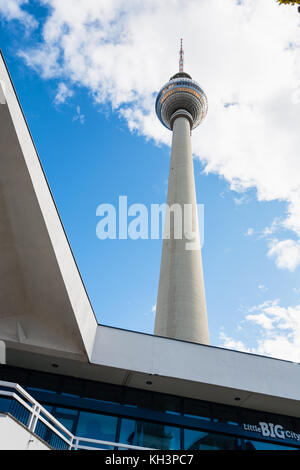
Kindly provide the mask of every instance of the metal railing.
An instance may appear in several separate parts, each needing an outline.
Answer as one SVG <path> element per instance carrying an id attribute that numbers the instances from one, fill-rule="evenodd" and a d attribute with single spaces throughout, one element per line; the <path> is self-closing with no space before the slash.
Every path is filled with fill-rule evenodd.
<path id="1" fill-rule="evenodd" d="M 13 416 L 18 421 L 27 427 L 28 430 L 42 439 L 46 442 L 53 448 L 59 450 L 65 450 L 70 449 L 74 438 L 73 434 L 67 429 L 57 420 L 42 406 L 18 384 L 4 381 L 0 381 L 0 410 L 5 411 Z M 1 398 L 4 398 L 4 402 L 1 407 Z"/>
<path id="2" fill-rule="evenodd" d="M 152 450 L 149 448 L 88 438 L 75 436 L 41 405 L 25 390 L 19 384 L 4 381 L 0 381 L 0 412 L 8 413 L 21 423 L 32 433 L 44 440 L 52 448 L 56 450 L 95 450 L 118 449 L 143 450 Z"/>
<path id="3" fill-rule="evenodd" d="M 108 448 L 122 450 L 122 449 L 135 450 L 153 450 L 149 448 L 138 446 L 113 442 L 99 440 L 88 438 L 84 438 L 75 436 L 72 445 L 72 450 L 104 450 Z M 90 446 L 87 444 L 95 444 L 95 446 Z M 80 443 L 82 442 L 86 443 L 86 445 Z M 103 447 L 97 447 L 101 445 Z"/>

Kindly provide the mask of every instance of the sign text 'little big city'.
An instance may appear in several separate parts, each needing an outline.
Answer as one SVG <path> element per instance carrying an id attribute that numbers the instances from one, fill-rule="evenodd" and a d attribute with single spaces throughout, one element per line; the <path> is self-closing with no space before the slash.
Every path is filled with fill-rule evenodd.
<path id="1" fill-rule="evenodd" d="M 247 431 L 262 433 L 260 434 L 264 437 L 267 437 L 283 439 L 292 439 L 298 441 L 300 440 L 300 434 L 289 430 L 285 430 L 283 426 L 278 424 L 262 422 L 259 422 L 258 425 L 247 424 L 243 424 L 243 429 Z"/>

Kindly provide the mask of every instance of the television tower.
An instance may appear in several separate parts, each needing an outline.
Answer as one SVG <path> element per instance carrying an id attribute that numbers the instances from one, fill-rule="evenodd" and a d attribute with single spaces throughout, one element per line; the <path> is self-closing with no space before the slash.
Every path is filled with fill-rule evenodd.
<path id="1" fill-rule="evenodd" d="M 191 76 L 183 71 L 184 55 L 181 39 L 179 59 L 179 72 L 170 78 L 169 82 L 162 87 L 156 99 L 156 113 L 162 124 L 173 132 L 167 202 L 167 207 L 171 209 L 174 204 L 181 209 L 182 218 L 179 223 L 182 235 L 178 238 L 178 217 L 175 222 L 175 211 L 171 210 L 168 224 L 169 238 L 164 237 L 163 244 L 157 304 L 154 335 L 156 335 L 205 344 L 209 344 L 209 339 L 202 262 L 200 243 L 191 141 L 191 131 L 197 127 L 207 114 L 207 99 L 204 92 Z M 191 212 L 190 220 L 193 237 L 182 229 L 184 223 L 185 205 L 189 205 Z M 166 231 L 167 216 L 166 212 L 165 227 Z M 187 249 L 192 246 L 198 249 Z"/>

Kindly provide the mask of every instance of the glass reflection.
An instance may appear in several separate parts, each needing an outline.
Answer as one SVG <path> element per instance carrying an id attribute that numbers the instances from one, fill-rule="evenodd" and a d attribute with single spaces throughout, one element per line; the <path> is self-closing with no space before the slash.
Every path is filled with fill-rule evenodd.
<path id="1" fill-rule="evenodd" d="M 300 450 L 297 448 L 289 447 L 275 444 L 267 442 L 250 440 L 246 440 L 244 441 L 245 445 L 245 450 Z"/>
<path id="2" fill-rule="evenodd" d="M 185 399 L 184 402 L 184 415 L 188 417 L 193 417 L 202 419 L 207 420 L 211 420 L 211 416 L 210 405 L 206 403 L 199 401 L 191 399 Z"/>
<path id="3" fill-rule="evenodd" d="M 81 411 L 79 415 L 78 423 L 76 432 L 77 436 L 90 438 L 100 440 L 115 442 L 116 438 L 116 434 L 117 422 L 118 418 L 114 416 L 97 414 L 95 413 Z"/>
<path id="4" fill-rule="evenodd" d="M 235 443 L 235 437 L 229 436 L 207 432 L 184 429 L 184 449 L 191 450 L 232 450 L 236 448 Z"/>
<path id="5" fill-rule="evenodd" d="M 71 432 L 73 433 L 76 420 L 78 414 L 78 410 L 67 408 L 59 408 L 57 407 L 53 413 L 57 420 Z"/>
<path id="6" fill-rule="evenodd" d="M 166 450 L 180 450 L 180 429 L 172 426 L 167 426 L 162 423 L 154 423 L 138 421 L 127 419 L 122 419 L 121 425 L 120 440 L 121 443 L 144 447 Z"/>

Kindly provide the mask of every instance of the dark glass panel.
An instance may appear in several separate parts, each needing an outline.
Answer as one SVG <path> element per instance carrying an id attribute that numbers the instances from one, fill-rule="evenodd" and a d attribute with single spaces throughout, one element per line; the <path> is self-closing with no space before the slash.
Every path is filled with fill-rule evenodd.
<path id="1" fill-rule="evenodd" d="M 21 386 L 25 386 L 27 382 L 27 379 L 29 374 L 27 370 L 17 368 L 3 365 L 1 365 L 0 368 L 0 380 L 5 381 L 16 383 L 20 384 Z"/>
<path id="2" fill-rule="evenodd" d="M 57 393 L 56 390 L 52 390 L 44 388 L 34 387 L 27 387 L 26 390 L 34 397 L 35 397 L 34 392 L 44 392 L 56 394 Z"/>
<path id="3" fill-rule="evenodd" d="M 166 395 L 155 393 L 153 395 L 152 409 L 163 412 L 167 413 L 176 414 L 180 414 L 181 409 L 180 411 L 181 400 L 179 397 Z"/>
<path id="4" fill-rule="evenodd" d="M 291 430 L 296 431 L 294 432 L 300 433 L 300 420 L 297 418 L 289 418 L 291 422 Z"/>
<path id="5" fill-rule="evenodd" d="M 63 414 L 69 416 L 77 416 L 78 412 L 78 410 L 69 408 L 63 408 L 57 407 L 55 411 L 55 415 Z"/>
<path id="6" fill-rule="evenodd" d="M 26 426 L 30 415 L 30 411 L 26 408 L 19 402 L 15 400 L 14 399 L 11 403 L 9 410 L 9 413 Z"/>
<path id="7" fill-rule="evenodd" d="M 121 399 L 121 394 L 122 390 L 121 387 L 116 386 L 108 384 L 88 381 L 85 385 L 84 390 L 84 397 L 86 398 L 113 403 L 120 403 Z"/>
<path id="8" fill-rule="evenodd" d="M 76 431 L 76 435 L 80 437 L 88 437 L 94 439 L 102 440 L 106 441 L 115 442 L 116 438 L 116 431 L 118 418 L 114 416 L 97 414 L 98 413 L 86 412 L 82 411 L 79 413 L 79 417 Z"/>
<path id="9" fill-rule="evenodd" d="M 236 439 L 235 437 L 218 434 L 207 432 L 184 429 L 184 449 L 189 450 L 232 450 L 236 449 Z"/>
<path id="10" fill-rule="evenodd" d="M 54 409 L 53 405 L 42 404 L 42 407 L 46 409 L 49 413 L 53 415 L 53 407 Z"/>
<path id="11" fill-rule="evenodd" d="M 7 413 L 8 413 L 11 405 L 11 403 L 14 401 L 10 398 L 5 398 L 4 396 L 0 396 L 0 412 Z"/>
<path id="12" fill-rule="evenodd" d="M 73 433 L 75 430 L 75 426 L 78 414 L 78 410 L 73 409 L 69 408 L 59 408 L 57 407 L 54 412 L 53 414 L 57 420 L 71 432 Z"/>
<path id="13" fill-rule="evenodd" d="M 162 423 L 153 423 L 136 420 L 122 419 L 121 423 L 120 440 L 121 443 L 137 446 L 166 450 L 180 450 L 180 428 L 165 425 Z"/>
<path id="14" fill-rule="evenodd" d="M 125 392 L 124 404 L 128 406 L 132 406 L 140 408 L 151 409 L 152 407 L 152 392 L 143 391 L 141 390 L 137 390 L 127 389 Z"/>
<path id="15" fill-rule="evenodd" d="M 61 424 L 67 429 L 71 432 L 73 432 L 74 424 L 74 420 L 72 418 L 59 416 L 57 419 L 60 423 Z"/>
<path id="16" fill-rule="evenodd" d="M 254 410 L 250 410 L 242 409 L 240 410 L 241 422 L 244 423 L 253 425 L 257 425 L 261 421 L 269 421 L 268 414 L 263 412 L 261 412 Z"/>
<path id="17" fill-rule="evenodd" d="M 239 424 L 238 411 L 237 409 L 232 407 L 228 407 L 216 404 L 212 404 L 212 412 L 213 420 L 218 422 L 230 424 L 234 425 L 238 425 Z"/>
<path id="18" fill-rule="evenodd" d="M 275 444 L 261 441 L 249 440 L 244 440 L 245 446 L 245 450 L 300 450 L 297 448 L 280 445 Z"/>
<path id="19" fill-rule="evenodd" d="M 77 379 L 66 377 L 64 377 L 62 387 L 62 389 L 61 394 L 73 397 L 78 397 L 82 396 L 83 389 L 83 385 L 84 381 Z"/>
<path id="20" fill-rule="evenodd" d="M 55 393 L 59 390 L 60 377 L 54 374 L 43 373 L 37 372 L 31 372 L 28 381 L 28 385 L 27 389 L 29 393 L 32 391 L 46 391 L 48 392 Z"/>
<path id="21" fill-rule="evenodd" d="M 196 400 L 190 399 L 184 399 L 184 415 L 186 416 L 195 417 L 207 420 L 211 420 L 210 404 Z"/>

